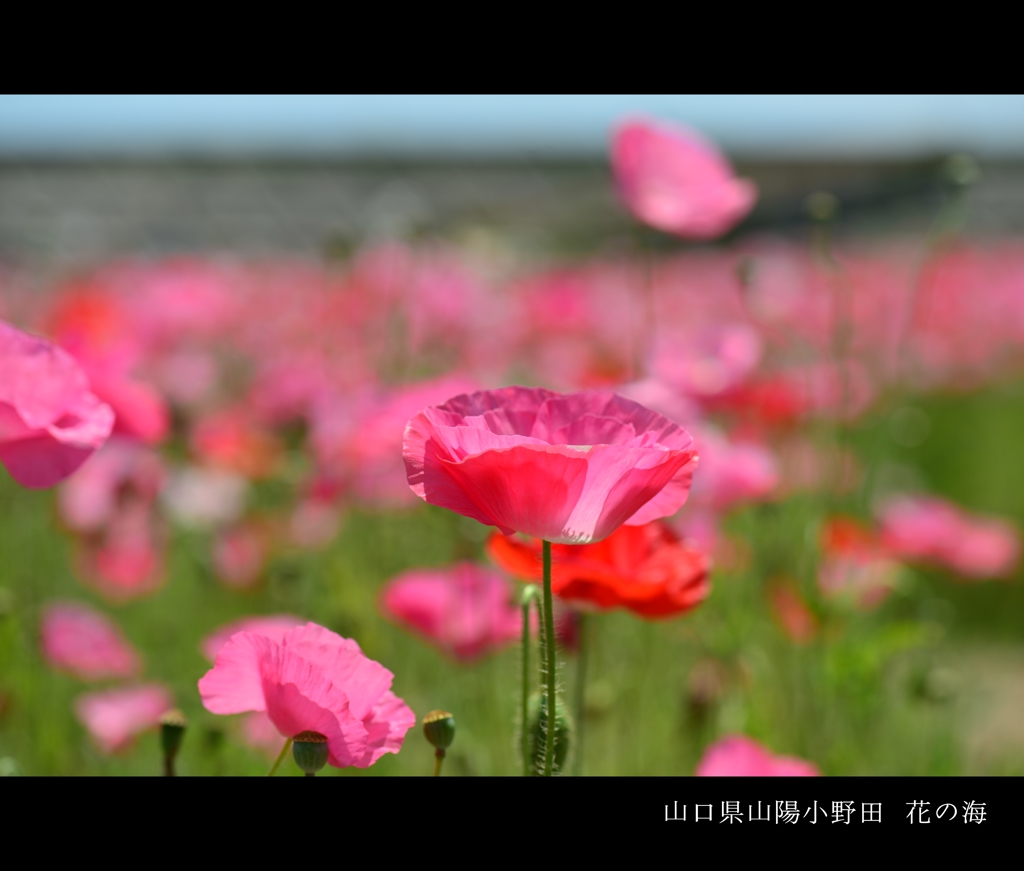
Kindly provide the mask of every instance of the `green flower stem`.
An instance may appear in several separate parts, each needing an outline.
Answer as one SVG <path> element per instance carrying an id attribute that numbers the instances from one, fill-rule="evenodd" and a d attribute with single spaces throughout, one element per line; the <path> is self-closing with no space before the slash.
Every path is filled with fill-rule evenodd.
<path id="1" fill-rule="evenodd" d="M 436 777 L 440 775 L 442 764 L 446 754 L 444 748 L 437 748 L 435 752 L 435 764 L 433 777 L 434 775 Z"/>
<path id="2" fill-rule="evenodd" d="M 521 599 L 523 625 L 522 626 L 521 661 L 522 673 L 521 710 L 521 736 L 523 767 L 523 776 L 530 776 L 532 764 L 530 749 L 528 711 L 530 684 L 530 607 L 537 597 L 537 587 L 531 584 L 525 587 Z"/>
<path id="3" fill-rule="evenodd" d="M 291 747 L 293 742 L 293 738 L 288 738 L 281 751 L 281 752 L 267 776 L 273 776 L 277 770 Z"/>
<path id="4" fill-rule="evenodd" d="M 551 578 L 552 558 L 550 541 L 544 540 L 542 544 L 543 560 L 543 603 L 544 631 L 542 637 L 542 648 L 544 652 L 544 683 L 547 702 L 547 714 L 545 738 L 544 776 L 549 777 L 553 774 L 556 704 L 556 663 Z"/>
<path id="5" fill-rule="evenodd" d="M 580 612 L 578 625 L 579 641 L 574 699 L 575 741 L 573 772 L 577 776 L 581 774 L 585 710 L 585 691 L 589 641 L 588 636 L 591 628 L 589 619 L 585 613 Z"/>

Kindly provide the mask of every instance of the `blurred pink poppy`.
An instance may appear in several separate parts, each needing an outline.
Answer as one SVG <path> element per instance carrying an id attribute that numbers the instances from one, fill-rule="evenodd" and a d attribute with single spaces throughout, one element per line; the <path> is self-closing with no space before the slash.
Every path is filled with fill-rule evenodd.
<path id="1" fill-rule="evenodd" d="M 41 620 L 40 638 L 43 654 L 51 666 L 86 681 L 120 677 L 132 677 L 139 673 L 141 666 L 138 654 L 126 640 L 111 619 L 89 607 L 78 603 L 64 602 L 47 605 Z"/>
<path id="2" fill-rule="evenodd" d="M 820 770 L 810 762 L 794 757 L 776 756 L 756 741 L 741 735 L 732 735 L 721 739 L 706 750 L 696 769 L 696 776 L 820 776 Z"/>
<path id="3" fill-rule="evenodd" d="M 697 457 L 690 435 L 668 419 L 614 393 L 598 392 L 562 395 L 540 388 L 510 387 L 458 396 L 440 406 L 428 407 L 411 419 L 405 431 L 404 454 L 409 485 L 420 498 L 496 527 L 508 536 L 515 531 L 557 543 L 578 544 L 602 540 L 623 524 L 641 525 L 676 512 L 686 500 Z"/>
<path id="4" fill-rule="evenodd" d="M 269 532 L 258 523 L 250 522 L 219 532 L 213 544 L 212 561 L 216 577 L 227 586 L 235 588 L 245 588 L 253 586 L 259 580 L 269 553 Z"/>
<path id="5" fill-rule="evenodd" d="M 735 177 L 728 163 L 715 146 L 693 131 L 679 125 L 641 120 L 623 123 L 614 133 L 611 148 L 611 160 L 620 195 L 625 204 L 638 219 L 653 227 L 685 238 L 713 239 L 727 232 L 752 209 L 757 197 L 757 189 L 752 181 Z"/>
<path id="6" fill-rule="evenodd" d="M 51 343 L 24 333 L 0 320 L 0 440 L 0 460 L 18 483 L 31 488 L 51 487 L 71 475 L 108 439 L 114 422 L 114 413 L 90 389 L 85 373 L 69 354 Z"/>
<path id="7" fill-rule="evenodd" d="M 701 457 L 701 472 L 694 483 L 692 498 L 694 505 L 705 505 L 720 511 L 742 502 L 765 498 L 779 485 L 780 476 L 774 456 L 766 447 L 751 442 L 729 441 L 713 428 L 699 425 L 691 430 Z"/>
<path id="8" fill-rule="evenodd" d="M 652 363 L 652 370 L 659 379 L 675 387 L 686 395 L 697 397 L 713 397 L 738 386 L 756 369 L 762 354 L 762 341 L 757 331 L 744 323 L 725 323 L 696 329 L 692 328 L 659 338 Z"/>
<path id="9" fill-rule="evenodd" d="M 964 576 L 977 578 L 1005 576 L 1012 574 L 1019 560 L 1021 547 L 1019 534 L 1010 523 L 993 518 L 973 516 L 951 503 L 934 497 L 918 498 L 903 497 L 890 502 L 881 510 L 882 544 L 900 558 L 923 560 L 947 567 Z"/>
<path id="10" fill-rule="evenodd" d="M 335 767 L 369 767 L 385 753 L 397 753 L 407 732 L 416 722 L 414 713 L 389 690 L 394 674 L 363 655 L 355 641 L 343 638 L 314 623 L 290 630 L 278 640 L 253 632 L 235 633 L 217 653 L 216 665 L 199 682 L 200 695 L 207 710 L 220 715 L 264 710 L 276 729 L 290 738 L 305 730 L 318 732 L 328 738 L 328 762 Z"/>
<path id="11" fill-rule="evenodd" d="M 496 571 L 468 562 L 464 562 L 445 569 L 419 569 L 404 573 L 390 581 L 381 593 L 381 606 L 386 615 L 400 624 L 414 629 L 442 651 L 462 660 L 472 660 L 501 649 L 519 639 L 522 631 L 521 609 L 513 603 L 514 592 L 511 584 Z"/>
<path id="12" fill-rule="evenodd" d="M 166 532 L 159 517 L 142 500 L 130 500 L 121 505 L 101 533 L 81 537 L 78 543 L 75 565 L 77 573 L 85 582 L 111 601 L 124 602 L 152 593 L 162 585 L 165 579 L 164 560 L 166 545 Z"/>
<path id="13" fill-rule="evenodd" d="M 135 440 L 114 436 L 97 453 L 92 461 L 60 488 L 58 501 L 61 517 L 68 527 L 77 532 L 96 532 L 111 522 L 129 497 L 140 500 L 151 506 L 165 483 L 164 465 L 158 453 Z"/>
<path id="14" fill-rule="evenodd" d="M 146 684 L 138 686 L 87 693 L 76 697 L 74 708 L 76 716 L 89 732 L 102 751 L 110 753 L 122 748 L 140 733 L 157 725 L 162 715 L 173 706 L 173 698 L 166 688 L 158 684 Z"/>
<path id="15" fill-rule="evenodd" d="M 250 617 L 239 620 L 218 629 L 204 638 L 201 644 L 201 651 L 209 661 L 214 662 L 220 650 L 232 636 L 240 632 L 250 632 L 266 636 L 274 641 L 279 641 L 291 630 L 306 623 L 304 619 L 291 615 L 284 614 Z"/>

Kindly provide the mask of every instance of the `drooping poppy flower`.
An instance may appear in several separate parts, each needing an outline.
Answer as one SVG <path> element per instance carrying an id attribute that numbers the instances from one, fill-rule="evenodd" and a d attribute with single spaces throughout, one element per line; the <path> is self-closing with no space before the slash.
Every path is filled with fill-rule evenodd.
<path id="1" fill-rule="evenodd" d="M 125 746 L 138 734 L 157 725 L 162 715 L 173 706 L 173 697 L 167 689 L 159 684 L 146 684 L 138 686 L 88 693 L 78 696 L 74 706 L 76 716 L 104 752 L 113 752 Z"/>
<path id="2" fill-rule="evenodd" d="M 1012 573 L 1019 559 L 1021 547 L 1019 535 L 1012 525 L 999 519 L 973 516 L 951 503 L 934 497 L 924 498 L 905 497 L 888 502 L 880 511 L 882 544 L 898 557 L 929 562 L 947 567 L 964 576 L 978 578 L 1004 576 Z"/>
<path id="3" fill-rule="evenodd" d="M 696 769 L 696 776 L 820 776 L 820 770 L 810 762 L 794 757 L 776 756 L 761 744 L 745 736 L 733 735 L 721 739 L 706 750 Z"/>
<path id="4" fill-rule="evenodd" d="M 753 182 L 735 177 L 728 163 L 715 146 L 693 131 L 679 125 L 635 119 L 622 125 L 614 132 L 611 150 L 611 160 L 620 196 L 627 207 L 639 220 L 653 227 L 684 238 L 713 239 L 728 231 L 752 209 L 758 193 Z"/>
<path id="5" fill-rule="evenodd" d="M 708 557 L 679 540 L 666 523 L 654 522 L 641 527 L 624 526 L 601 542 L 587 545 L 553 545 L 552 550 L 552 592 L 565 602 L 584 609 L 607 609 L 622 607 L 647 618 L 678 616 L 696 607 L 710 593 Z M 513 537 L 493 535 L 488 543 L 488 552 L 498 565 L 515 576 L 531 580 L 542 577 L 540 542 L 523 542 Z"/>
<path id="6" fill-rule="evenodd" d="M 139 673 L 141 666 L 139 656 L 111 619 L 89 607 L 79 603 L 64 602 L 49 604 L 44 611 L 41 622 L 40 639 L 44 656 L 51 666 L 87 681 L 119 677 L 132 677 Z"/>
<path id="7" fill-rule="evenodd" d="M 520 532 L 553 542 L 575 544 L 599 541 L 623 524 L 640 525 L 674 513 L 685 503 L 697 457 L 690 435 L 668 419 L 614 393 L 599 392 L 562 395 L 540 388 L 509 387 L 459 396 L 420 412 L 407 424 L 403 450 L 410 487 L 420 498 L 496 527 L 507 535 Z"/>
<path id="8" fill-rule="evenodd" d="M 71 475 L 108 439 L 114 423 L 114 412 L 92 392 L 84 371 L 67 352 L 47 341 L 24 333 L 0 320 L 0 460 L 18 483 L 29 488 L 49 488 Z"/>
<path id="9" fill-rule="evenodd" d="M 198 683 L 204 707 L 220 715 L 264 710 L 280 733 L 290 738 L 304 731 L 316 731 L 328 738 L 328 762 L 335 767 L 368 767 L 385 753 L 398 753 L 407 731 L 417 722 L 414 713 L 390 689 L 394 674 L 364 655 L 355 641 L 343 638 L 313 622 L 285 633 L 279 640 L 253 632 L 236 632 L 218 652 L 215 666 Z"/>
<path id="10" fill-rule="evenodd" d="M 404 573 L 390 581 L 381 593 L 381 606 L 386 615 L 403 625 L 411 627 L 444 652 L 462 660 L 472 660 L 488 653 L 495 652 L 520 638 L 522 629 L 521 609 L 512 603 L 513 590 L 505 578 L 488 568 L 466 562 L 444 569 L 419 569 Z"/>

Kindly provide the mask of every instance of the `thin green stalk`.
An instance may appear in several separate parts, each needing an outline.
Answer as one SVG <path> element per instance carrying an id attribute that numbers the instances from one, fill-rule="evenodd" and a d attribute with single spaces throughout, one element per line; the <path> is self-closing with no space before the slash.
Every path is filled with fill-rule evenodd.
<path id="1" fill-rule="evenodd" d="M 582 767 L 582 758 L 585 712 L 585 695 L 586 675 L 588 660 L 588 636 L 591 628 L 586 613 L 579 612 L 578 632 L 579 642 L 574 699 L 575 736 L 574 740 L 575 748 L 573 752 L 573 774 L 579 777 Z"/>
<path id="2" fill-rule="evenodd" d="M 537 591 L 536 586 L 531 584 L 526 587 L 522 596 L 522 681 L 521 704 L 521 734 L 523 769 L 523 775 L 529 777 L 532 773 L 532 763 L 530 751 L 530 742 L 528 714 L 530 679 L 530 604 L 536 599 Z"/>
<path id="3" fill-rule="evenodd" d="M 544 629 L 542 647 L 544 651 L 544 673 L 545 693 L 547 701 L 547 714 L 545 736 L 544 776 L 550 777 L 553 773 L 556 707 L 556 667 L 555 640 L 553 616 L 553 601 L 551 583 L 551 568 L 552 564 L 551 543 L 545 539 L 542 544 L 543 560 L 543 579 Z"/>
<path id="4" fill-rule="evenodd" d="M 293 738 L 288 738 L 281 751 L 278 757 L 270 771 L 268 776 L 273 776 L 276 772 L 291 746 L 293 742 Z"/>
<path id="5" fill-rule="evenodd" d="M 433 776 L 437 777 L 440 775 L 442 764 L 446 754 L 444 748 L 437 748 L 435 752 L 435 764 Z"/>

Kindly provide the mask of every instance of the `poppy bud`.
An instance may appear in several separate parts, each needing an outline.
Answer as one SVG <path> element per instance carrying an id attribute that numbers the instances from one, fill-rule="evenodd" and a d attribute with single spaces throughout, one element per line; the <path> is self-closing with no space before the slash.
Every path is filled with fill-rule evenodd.
<path id="1" fill-rule="evenodd" d="M 547 714 L 547 700 L 545 696 L 536 695 L 530 700 L 528 720 L 531 759 L 533 760 L 533 770 L 536 775 L 543 772 L 548 727 Z M 565 765 L 568 759 L 571 743 L 572 725 L 565 708 L 559 699 L 556 703 L 556 713 L 554 725 L 554 742 L 553 773 L 558 774 L 565 769 Z"/>
<path id="2" fill-rule="evenodd" d="M 441 710 L 434 710 L 427 714 L 423 721 L 424 733 L 429 743 L 437 749 L 442 757 L 445 751 L 451 744 L 455 736 L 455 721 L 452 714 Z"/>
<path id="3" fill-rule="evenodd" d="M 187 725 L 187 719 L 181 710 L 173 708 L 165 712 L 160 718 L 161 734 L 161 744 L 164 756 L 165 776 L 174 776 L 174 760 L 180 748 Z"/>
<path id="4" fill-rule="evenodd" d="M 306 730 L 296 735 L 293 740 L 293 756 L 298 767 L 304 771 L 307 777 L 315 776 L 316 772 L 323 768 L 328 759 L 328 738 L 320 733 Z"/>

